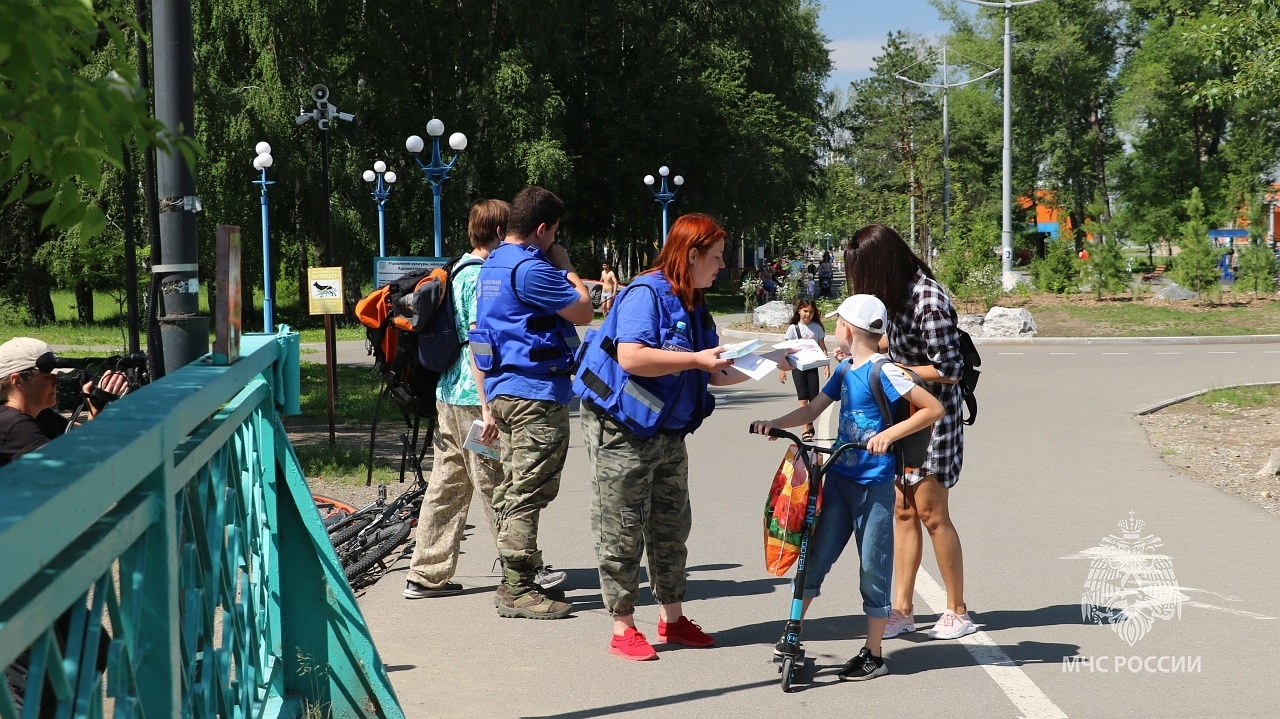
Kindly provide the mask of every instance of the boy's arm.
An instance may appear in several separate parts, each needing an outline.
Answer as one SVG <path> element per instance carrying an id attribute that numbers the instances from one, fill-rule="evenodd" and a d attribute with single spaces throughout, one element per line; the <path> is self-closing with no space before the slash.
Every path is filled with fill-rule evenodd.
<path id="1" fill-rule="evenodd" d="M 805 406 L 797 409 L 777 419 L 765 421 L 761 420 L 752 423 L 752 431 L 761 434 L 767 434 L 770 428 L 781 429 L 809 424 L 818 418 L 826 408 L 832 404 L 834 400 L 824 393 L 820 392 L 817 397 L 812 400 Z"/>
<path id="2" fill-rule="evenodd" d="M 904 398 L 917 406 L 917 411 L 904 421 L 895 424 L 873 436 L 867 443 L 867 450 L 875 455 L 887 452 L 892 443 L 935 423 L 943 417 L 944 410 L 940 402 L 929 392 L 922 387 L 916 385 Z"/>

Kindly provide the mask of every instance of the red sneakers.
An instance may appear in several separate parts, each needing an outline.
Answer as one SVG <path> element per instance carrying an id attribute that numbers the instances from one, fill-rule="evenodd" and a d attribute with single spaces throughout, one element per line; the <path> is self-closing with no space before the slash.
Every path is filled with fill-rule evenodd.
<path id="1" fill-rule="evenodd" d="M 676 623 L 669 624 L 660 619 L 658 626 L 658 636 L 664 642 L 702 648 L 714 646 L 714 639 L 702 630 L 699 626 L 682 615 Z"/>
<path id="2" fill-rule="evenodd" d="M 656 652 L 647 640 L 645 636 L 634 628 L 627 628 L 622 636 L 614 635 L 609 650 L 613 654 L 629 660 L 640 661 L 656 660 L 658 657 Z"/>

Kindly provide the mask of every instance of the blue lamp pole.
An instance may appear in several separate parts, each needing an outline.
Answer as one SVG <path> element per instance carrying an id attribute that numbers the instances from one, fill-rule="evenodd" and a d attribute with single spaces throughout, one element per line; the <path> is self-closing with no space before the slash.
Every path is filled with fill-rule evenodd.
<path id="1" fill-rule="evenodd" d="M 669 167 L 664 165 L 658 169 L 661 180 L 659 189 L 654 189 L 655 179 L 652 175 L 646 175 L 643 179 L 644 183 L 649 186 L 654 195 L 655 199 L 662 207 L 662 235 L 661 244 L 665 244 L 668 228 L 668 207 L 675 198 L 680 188 L 684 183 L 684 178 L 678 174 L 672 180 L 675 189 L 670 189 L 668 185 Z"/>
<path id="2" fill-rule="evenodd" d="M 258 142 L 255 148 L 257 154 L 253 163 L 254 168 L 260 171 L 261 178 L 252 182 L 262 187 L 260 200 L 262 223 L 264 301 L 263 311 L 264 321 L 264 333 L 274 333 L 273 312 L 274 298 L 270 254 L 268 208 L 268 185 L 276 183 L 267 179 L 267 170 L 273 163 L 270 145 L 266 142 Z"/>
<path id="3" fill-rule="evenodd" d="M 386 246 L 385 223 L 385 204 L 397 179 L 395 171 L 388 171 L 386 163 L 380 160 L 374 163 L 373 169 L 364 171 L 362 178 L 370 185 L 371 195 L 377 203 L 379 226 L 379 257 L 387 257 Z"/>
<path id="4" fill-rule="evenodd" d="M 414 135 L 406 139 L 406 149 L 413 155 L 423 174 L 425 180 L 431 185 L 434 199 L 434 250 L 437 257 L 443 256 L 441 220 L 441 207 L 442 187 L 460 154 L 456 154 L 447 163 L 443 161 L 440 150 L 440 138 L 446 128 L 441 120 L 434 118 L 427 123 L 427 131 L 432 140 L 432 157 L 430 163 L 424 163 L 419 155 L 425 147 L 422 137 Z M 461 153 L 467 147 L 467 137 L 458 131 L 449 136 L 448 144 L 456 153 Z"/>

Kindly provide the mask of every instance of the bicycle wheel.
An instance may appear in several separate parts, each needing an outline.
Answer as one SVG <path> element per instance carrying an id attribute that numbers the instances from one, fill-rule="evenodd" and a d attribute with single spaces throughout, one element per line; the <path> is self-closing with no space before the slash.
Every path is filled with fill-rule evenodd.
<path id="1" fill-rule="evenodd" d="M 355 584 L 357 579 L 402 545 L 409 537 L 411 530 L 409 522 L 401 522 L 387 529 L 391 530 L 381 542 L 373 545 L 365 552 L 354 558 L 350 565 L 345 568 L 345 574 L 349 583 Z"/>
<path id="2" fill-rule="evenodd" d="M 371 514 L 367 514 L 350 518 L 349 523 L 330 534 L 331 543 L 336 550 L 341 550 L 346 543 L 353 538 L 363 529 L 367 526 L 375 519 L 375 515 Z"/>

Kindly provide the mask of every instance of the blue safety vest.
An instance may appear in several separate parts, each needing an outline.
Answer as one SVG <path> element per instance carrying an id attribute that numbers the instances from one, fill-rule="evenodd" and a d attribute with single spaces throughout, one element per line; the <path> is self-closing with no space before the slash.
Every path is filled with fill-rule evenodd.
<path id="1" fill-rule="evenodd" d="M 527 262 L 546 261 L 536 247 L 503 242 L 488 257 L 482 266 L 478 280 L 477 326 L 468 333 L 470 348 L 477 367 L 485 373 L 512 371 L 529 375 L 565 375 L 573 373 L 575 355 L 580 343 L 574 324 L 554 313 L 548 313 L 523 301 L 517 291 L 516 275 L 519 266 Z"/>
<path id="2" fill-rule="evenodd" d="M 612 311 L 599 330 L 588 331 L 583 346 L 581 361 L 573 387 L 575 393 L 641 437 L 651 437 L 660 432 L 692 433 L 714 409 L 715 399 L 707 390 L 710 374 L 701 370 L 687 370 L 657 377 L 634 376 L 626 372 L 617 361 L 617 322 L 624 309 L 623 300 L 634 293 L 638 293 L 632 302 L 648 300 L 643 295 L 650 295 L 658 310 L 660 349 L 695 352 L 717 346 L 720 341 L 704 305 L 690 312 L 685 309 L 661 272 L 640 275 L 620 293 Z"/>

